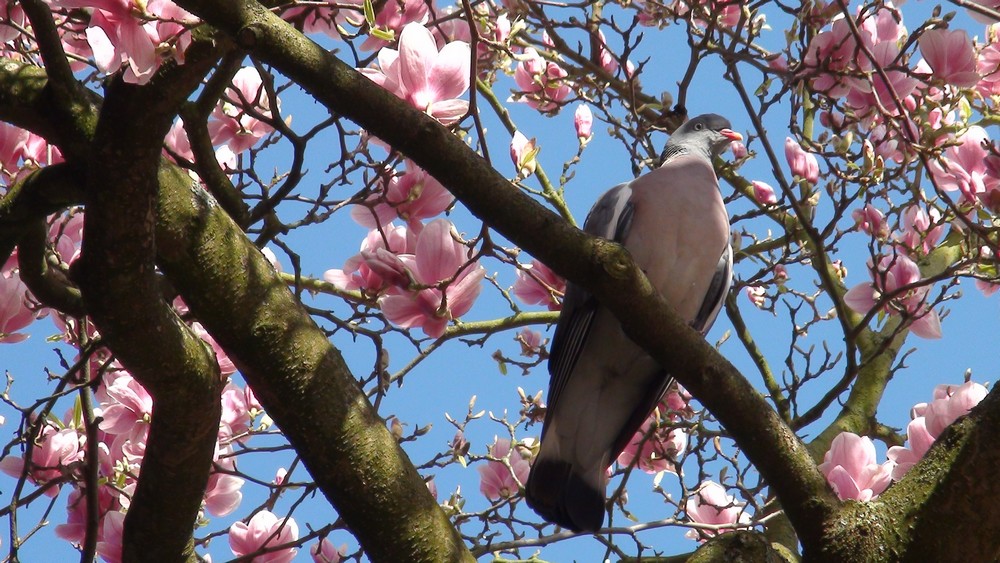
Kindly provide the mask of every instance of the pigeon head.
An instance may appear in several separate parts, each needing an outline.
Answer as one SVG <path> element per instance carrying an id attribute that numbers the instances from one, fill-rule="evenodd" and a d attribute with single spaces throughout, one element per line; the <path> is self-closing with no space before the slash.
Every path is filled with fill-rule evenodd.
<path id="1" fill-rule="evenodd" d="M 738 141 L 743 139 L 741 134 L 731 129 L 731 123 L 725 118 L 716 114 L 703 114 L 689 120 L 680 126 L 671 136 L 666 145 L 661 158 L 661 163 L 678 154 L 691 153 L 701 154 L 710 160 L 724 151 L 732 141 Z"/>

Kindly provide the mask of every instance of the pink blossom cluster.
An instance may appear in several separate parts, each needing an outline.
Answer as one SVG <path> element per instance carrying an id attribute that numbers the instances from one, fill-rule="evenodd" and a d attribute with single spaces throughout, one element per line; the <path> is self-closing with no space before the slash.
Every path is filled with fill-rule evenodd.
<path id="1" fill-rule="evenodd" d="M 480 293 L 486 270 L 471 255 L 471 249 L 460 240 L 451 222 L 440 217 L 426 225 L 411 221 L 409 227 L 397 227 L 390 223 L 372 230 L 362 244 L 361 252 L 347 261 L 342 269 L 329 270 L 323 274 L 325 280 L 343 289 L 363 291 L 366 295 L 377 296 L 383 313 L 389 321 L 403 328 L 420 328 L 430 337 L 437 338 L 443 335 L 449 322 L 466 314 Z"/>
<path id="2" fill-rule="evenodd" d="M 98 419 L 99 457 L 97 461 L 100 480 L 98 496 L 102 521 L 98 529 L 98 551 L 106 561 L 120 561 L 122 524 L 140 473 L 154 404 L 152 398 L 142 385 L 120 366 L 113 364 L 102 375 L 95 391 L 99 409 L 94 409 Z M 47 488 L 46 494 L 55 498 L 61 482 L 70 484 L 73 489 L 67 500 L 67 522 L 55 529 L 59 537 L 76 545 L 82 544 L 86 533 L 87 511 L 84 492 L 85 480 L 77 465 L 85 460 L 86 433 L 82 422 L 70 411 L 63 421 L 48 420 L 41 424 L 38 434 L 24 457 L 9 455 L 0 462 L 0 470 L 15 477 L 25 475 L 30 482 Z M 204 497 L 204 511 L 215 516 L 225 516 L 234 511 L 241 503 L 244 480 L 230 473 L 236 470 L 232 445 L 248 438 L 252 419 L 263 411 L 249 388 L 243 389 L 230 380 L 224 388 L 221 398 L 223 410 L 215 459 L 216 470 L 211 473 Z M 94 361 L 97 370 L 100 362 Z"/>
<path id="3" fill-rule="evenodd" d="M 253 557 L 252 561 L 259 563 L 290 563 L 298 552 L 294 546 L 278 547 L 287 544 L 294 543 L 298 538 L 298 526 L 294 519 L 290 517 L 283 519 L 268 510 L 260 510 L 247 522 L 238 521 L 229 528 L 229 542 L 232 553 L 238 557 L 252 556 L 258 552 L 267 549 L 266 553 Z"/>
<path id="4" fill-rule="evenodd" d="M 334 39 L 342 38 L 338 26 L 347 24 L 358 27 L 364 24 L 363 1 L 359 0 L 341 0 L 337 2 L 326 2 L 302 5 L 290 5 L 280 13 L 281 17 L 302 30 L 305 34 L 322 33 Z M 383 6 L 383 12 L 391 11 L 392 7 L 387 4 Z M 387 18 L 383 17 L 383 22 Z"/>
<path id="5" fill-rule="evenodd" d="M 690 521 L 713 528 L 692 528 L 685 533 L 686 537 L 703 542 L 714 536 L 750 525 L 750 516 L 745 509 L 746 504 L 738 502 L 734 496 L 728 494 L 726 488 L 711 480 L 702 482 L 693 495 L 688 498 L 685 504 L 685 511 Z"/>
<path id="6" fill-rule="evenodd" d="M 515 296 L 525 304 L 534 305 L 545 305 L 551 312 L 561 309 L 561 299 L 566 290 L 566 280 L 536 259 L 529 264 L 520 264 L 517 270 L 517 279 L 512 289 Z"/>
<path id="7" fill-rule="evenodd" d="M 146 84 L 165 60 L 174 60 L 182 64 L 184 60 L 184 51 L 191 42 L 191 36 L 187 29 L 199 20 L 169 0 L 152 0 L 145 2 L 130 0 L 51 0 L 51 7 L 64 10 L 85 9 L 90 16 L 82 31 L 86 44 L 82 45 L 75 37 L 63 35 L 68 51 L 88 58 L 92 56 L 99 70 L 107 75 L 123 70 L 122 78 L 128 83 Z"/>
<path id="8" fill-rule="evenodd" d="M 859 313 L 866 314 L 877 307 L 891 315 L 901 315 L 910 322 L 909 329 L 919 337 L 934 339 L 942 337 L 940 316 L 928 304 L 928 297 L 931 287 L 929 283 L 924 281 L 917 264 L 906 254 L 893 251 L 890 255 L 882 256 L 877 265 L 869 262 L 869 270 L 872 281 L 856 285 L 844 295 L 844 301 L 850 308 Z"/>
<path id="9" fill-rule="evenodd" d="M 907 34 L 900 12 L 889 3 L 875 10 L 859 11 L 855 19 L 859 33 L 855 35 L 847 19 L 839 14 L 828 20 L 829 14 L 819 14 L 812 23 L 819 25 L 829 21 L 829 25 L 814 36 L 794 74 L 799 79 L 806 80 L 819 92 L 844 101 L 851 111 L 843 115 L 828 111 L 821 115 L 823 123 L 834 130 L 847 126 L 858 126 L 871 144 L 872 152 L 883 160 L 901 163 L 913 158 L 912 143 L 942 144 L 954 140 L 937 133 L 942 125 L 955 119 L 956 97 L 962 90 L 976 88 L 988 98 L 999 78 L 995 65 L 1000 56 L 993 43 L 979 47 L 965 31 L 940 28 L 921 29 L 916 44 L 922 58 L 914 66 L 910 62 L 911 54 L 900 51 Z M 985 167 L 983 159 L 962 162 L 951 148 L 938 165 L 937 176 L 942 168 L 955 170 L 957 185 L 945 189 L 960 189 L 971 202 L 977 198 L 966 189 L 970 179 L 979 194 L 985 191 L 959 170 L 968 165 L 968 175 L 973 176 Z M 972 145 L 963 149 L 971 154 L 976 151 Z"/>
<path id="10" fill-rule="evenodd" d="M 845 294 L 845 302 L 854 311 L 865 314 L 877 307 L 891 315 L 902 315 L 912 321 L 909 327 L 916 335 L 926 338 L 941 338 L 940 316 L 927 303 L 931 285 L 924 281 L 915 260 L 927 255 L 939 242 L 943 236 L 945 227 L 940 212 L 931 205 L 913 204 L 904 209 L 901 214 L 901 231 L 893 235 L 888 252 L 879 259 L 877 267 L 870 260 L 868 266 L 872 281 L 858 284 Z M 890 233 L 885 214 L 869 202 L 862 208 L 854 210 L 852 214 L 857 229 L 881 240 L 887 240 Z"/>
<path id="11" fill-rule="evenodd" d="M 710 22 L 723 27 L 733 27 L 739 24 L 746 3 L 742 0 L 675 0 L 668 2 L 652 2 L 639 0 L 635 2 L 639 9 L 639 24 L 646 26 L 657 26 L 662 27 L 678 19 L 689 20 L 701 27 L 707 26 Z"/>
<path id="12" fill-rule="evenodd" d="M 985 386 L 971 381 L 960 385 L 938 385 L 933 392 L 933 400 L 929 403 L 916 404 L 911 411 L 911 420 L 907 427 L 907 446 L 892 446 L 887 453 L 888 458 L 896 464 L 891 474 L 894 480 L 900 480 L 927 452 L 946 427 L 965 414 L 985 398 L 988 392 Z"/>
<path id="13" fill-rule="evenodd" d="M 626 467 L 634 465 L 646 473 L 653 474 L 663 472 L 678 473 L 677 460 L 686 452 L 688 443 L 688 431 L 676 425 L 682 419 L 691 417 L 695 414 L 689 404 L 691 396 L 682 386 L 678 385 L 668 391 L 657 408 L 644 422 L 617 458 L 617 463 Z"/>
<path id="14" fill-rule="evenodd" d="M 521 488 L 526 482 L 530 469 L 530 463 L 516 446 L 512 449 L 510 439 L 497 438 L 489 448 L 489 455 L 492 459 L 483 464 L 479 465 L 477 469 L 480 475 L 480 491 L 487 498 L 493 501 L 511 498 L 519 494 Z"/>
<path id="15" fill-rule="evenodd" d="M 875 448 L 870 438 L 844 431 L 834 438 L 830 448 L 819 467 L 835 492 L 841 500 L 867 501 L 877 498 L 893 480 L 900 480 L 915 464 L 921 460 L 945 428 L 967 413 L 986 397 L 988 391 L 985 386 L 974 382 L 967 382 L 961 385 L 940 385 L 935 388 L 933 402 L 916 404 L 911 411 L 911 421 L 907 428 L 907 446 L 892 446 L 887 451 L 887 461 L 878 464 Z"/>
<path id="16" fill-rule="evenodd" d="M 980 203 L 994 212 L 1000 212 L 1000 158 L 989 150 L 991 141 L 986 130 L 979 126 L 971 126 L 960 136 L 954 139 L 954 144 L 946 148 L 940 158 L 930 162 L 929 172 L 939 188 L 951 192 L 959 192 L 962 202 L 970 204 Z"/>
<path id="17" fill-rule="evenodd" d="M 43 137 L 4 122 L 0 121 L 0 187 L 4 190 L 25 174 L 51 164 L 56 164 L 63 161 L 61 153 L 57 147 L 48 143 Z"/>
<path id="18" fill-rule="evenodd" d="M 710 17 L 718 25 L 725 27 L 734 27 L 739 24 L 742 15 L 745 2 L 741 0 L 675 0 L 672 5 L 675 14 L 679 17 L 686 18 L 690 17 L 697 24 L 703 27 L 708 26 Z"/>
<path id="19" fill-rule="evenodd" d="M 867 501 L 875 498 L 887 488 L 890 482 L 894 464 L 891 460 L 881 464 L 877 464 L 875 447 L 871 439 L 849 432 L 842 432 L 834 438 L 819 468 L 826 477 L 834 491 L 841 500 L 851 499 L 861 501 Z"/>
<path id="20" fill-rule="evenodd" d="M 470 45 L 463 41 L 453 41 L 439 48 L 431 32 L 421 24 L 412 21 L 403 26 L 399 36 L 398 49 L 383 47 L 378 53 L 378 68 L 359 69 L 364 75 L 393 94 L 446 125 L 457 123 L 468 111 L 468 101 L 459 99 L 468 89 L 470 84 Z M 416 0 L 423 6 L 422 0 Z"/>
<path id="21" fill-rule="evenodd" d="M 507 13 L 495 14 L 491 8 L 485 4 L 474 5 L 478 38 L 476 55 L 479 67 L 484 72 L 495 64 L 505 64 L 506 52 L 493 46 L 489 42 L 502 46 L 513 51 L 519 48 L 511 44 L 512 35 L 516 30 Z M 443 48 L 449 42 L 459 41 L 472 44 L 472 36 L 468 21 L 465 17 L 455 17 L 456 9 L 450 6 L 437 12 L 436 21 L 428 25 L 435 37 L 439 48 Z"/>
<path id="22" fill-rule="evenodd" d="M 230 86 L 212 112 L 207 127 L 212 144 L 217 147 L 215 156 L 218 163 L 226 170 L 231 172 L 237 170 L 237 156 L 256 145 L 274 130 L 268 122 L 272 118 L 271 99 L 264 86 L 262 77 L 255 67 L 244 67 L 235 73 Z M 189 161 L 194 161 L 195 159 L 182 119 L 177 119 L 165 138 L 165 146 L 172 154 Z M 274 101 L 280 105 L 280 99 Z"/>
<path id="23" fill-rule="evenodd" d="M 0 343 L 16 343 L 27 339 L 28 335 L 19 331 L 27 327 L 38 317 L 39 313 L 31 303 L 29 291 L 22 281 L 16 269 L 12 268 L 5 268 L 0 273 Z"/>
<path id="24" fill-rule="evenodd" d="M 912 94 L 920 82 L 894 65 L 899 55 L 899 40 L 906 32 L 898 12 L 889 6 L 882 6 L 878 10 L 866 12 L 857 23 L 860 32 L 859 37 L 855 36 L 847 19 L 841 16 L 834 19 L 830 28 L 819 33 L 811 40 L 803 59 L 799 74 L 808 80 L 815 90 L 835 98 L 845 98 L 849 105 L 864 114 L 879 104 L 890 108 L 893 96 L 902 99 Z M 876 67 L 886 69 L 884 73 L 876 72 Z"/>
<path id="25" fill-rule="evenodd" d="M 255 67 L 242 67 L 233 77 L 231 86 L 227 89 L 224 97 L 212 112 L 208 125 L 209 134 L 214 145 L 227 145 L 233 154 L 238 154 L 252 147 L 274 129 L 265 120 L 272 118 L 271 99 L 264 88 L 262 76 Z"/>
<path id="26" fill-rule="evenodd" d="M 451 206 L 455 198 L 436 179 L 407 158 L 405 162 L 405 170 L 402 174 L 392 171 L 382 182 L 379 190 L 370 196 L 361 204 L 353 207 L 351 213 L 353 219 L 360 225 L 370 228 L 385 227 L 397 218 L 412 224 L 441 214 Z"/>
<path id="27" fill-rule="evenodd" d="M 519 89 L 512 99 L 526 103 L 531 107 L 545 113 L 556 113 L 571 92 L 570 83 L 567 72 L 557 62 L 545 59 L 535 48 L 527 47 L 519 57 L 519 63 L 514 72 L 514 79 Z"/>

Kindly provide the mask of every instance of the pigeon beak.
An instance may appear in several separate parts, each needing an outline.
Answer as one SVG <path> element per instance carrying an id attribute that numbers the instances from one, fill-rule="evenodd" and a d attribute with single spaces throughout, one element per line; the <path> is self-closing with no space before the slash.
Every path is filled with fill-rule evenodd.
<path id="1" fill-rule="evenodd" d="M 728 129 L 723 129 L 718 132 L 725 137 L 731 141 L 743 141 L 743 136 L 739 133 L 727 128 Z"/>

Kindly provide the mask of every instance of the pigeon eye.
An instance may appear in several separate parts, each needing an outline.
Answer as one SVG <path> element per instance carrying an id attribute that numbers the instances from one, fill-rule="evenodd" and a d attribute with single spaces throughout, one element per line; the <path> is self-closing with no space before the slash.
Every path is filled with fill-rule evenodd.
<path id="1" fill-rule="evenodd" d="M 694 129 L 697 131 L 704 129 L 704 125 L 700 123 L 696 123 L 698 124 L 695 124 Z"/>

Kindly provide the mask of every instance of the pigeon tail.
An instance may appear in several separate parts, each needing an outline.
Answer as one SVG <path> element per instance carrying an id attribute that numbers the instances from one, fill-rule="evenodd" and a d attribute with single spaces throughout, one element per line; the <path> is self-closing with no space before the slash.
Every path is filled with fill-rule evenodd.
<path id="1" fill-rule="evenodd" d="M 603 524 L 605 511 L 604 478 L 603 472 L 598 476 L 595 484 L 593 476 L 582 475 L 571 463 L 560 459 L 549 459 L 539 456 L 533 465 L 526 487 L 526 502 L 543 518 L 564 528 L 579 532 L 597 532 Z"/>

